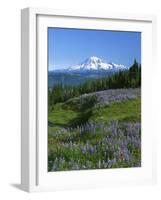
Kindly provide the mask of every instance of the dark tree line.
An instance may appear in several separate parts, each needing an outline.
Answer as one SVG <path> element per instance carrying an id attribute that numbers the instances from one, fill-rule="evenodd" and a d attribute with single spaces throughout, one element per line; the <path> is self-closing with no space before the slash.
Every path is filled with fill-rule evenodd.
<path id="1" fill-rule="evenodd" d="M 51 106 L 59 102 L 64 102 L 69 99 L 86 93 L 89 93 L 103 90 L 121 88 L 133 88 L 140 87 L 141 85 L 141 65 L 137 63 L 136 59 L 133 64 L 129 69 L 124 71 L 120 71 L 110 76 L 100 78 L 93 80 L 89 80 L 77 86 L 73 86 L 58 84 L 49 89 L 48 90 L 48 100 L 49 106 Z"/>

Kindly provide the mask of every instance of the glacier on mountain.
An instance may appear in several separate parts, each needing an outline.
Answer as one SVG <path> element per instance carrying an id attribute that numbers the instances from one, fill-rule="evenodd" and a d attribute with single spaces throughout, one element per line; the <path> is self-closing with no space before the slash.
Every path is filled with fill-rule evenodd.
<path id="1" fill-rule="evenodd" d="M 112 62 L 106 62 L 101 59 L 101 58 L 94 56 L 92 56 L 86 59 L 82 62 L 79 64 L 62 69 L 58 70 L 58 69 L 52 71 L 63 72 L 69 72 L 74 73 L 74 72 L 78 73 L 91 72 L 104 71 L 109 72 L 113 72 L 121 70 L 125 70 L 129 68 L 128 67 L 121 64 L 116 64 Z"/>

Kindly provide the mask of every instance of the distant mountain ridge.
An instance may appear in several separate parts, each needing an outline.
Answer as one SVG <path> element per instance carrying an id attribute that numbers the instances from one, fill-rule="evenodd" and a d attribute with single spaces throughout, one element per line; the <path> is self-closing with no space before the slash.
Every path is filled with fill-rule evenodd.
<path id="1" fill-rule="evenodd" d="M 95 72 L 100 71 L 113 72 L 121 70 L 127 70 L 128 68 L 128 67 L 121 64 L 116 64 L 112 62 L 105 62 L 101 59 L 100 58 L 95 56 L 92 56 L 86 59 L 81 63 L 77 65 L 72 66 L 65 69 L 55 70 L 52 71 L 55 72 L 53 71 L 62 72 L 77 73 L 90 72 Z"/>

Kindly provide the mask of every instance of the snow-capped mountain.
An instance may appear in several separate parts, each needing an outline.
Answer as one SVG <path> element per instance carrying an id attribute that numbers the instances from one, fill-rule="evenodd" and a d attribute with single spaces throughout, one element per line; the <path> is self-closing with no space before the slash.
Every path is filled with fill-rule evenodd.
<path id="1" fill-rule="evenodd" d="M 57 69 L 50 71 L 51 75 L 53 73 L 59 72 L 57 73 L 87 73 L 97 73 L 98 71 L 104 73 L 112 73 L 116 72 L 120 70 L 125 70 L 129 68 L 121 64 L 116 64 L 112 62 L 106 62 L 99 58 L 95 56 L 92 56 L 88 58 L 81 63 L 77 65 L 72 66 L 67 68 L 61 69 Z"/>
<path id="2" fill-rule="evenodd" d="M 125 70 L 128 68 L 125 66 L 120 64 L 116 64 L 111 62 L 105 62 L 101 59 L 95 56 L 92 56 L 88 58 L 80 64 L 67 68 L 68 71 L 73 71 L 77 72 L 78 71 L 83 72 L 97 70 L 105 70 L 114 71 L 121 70 Z"/>

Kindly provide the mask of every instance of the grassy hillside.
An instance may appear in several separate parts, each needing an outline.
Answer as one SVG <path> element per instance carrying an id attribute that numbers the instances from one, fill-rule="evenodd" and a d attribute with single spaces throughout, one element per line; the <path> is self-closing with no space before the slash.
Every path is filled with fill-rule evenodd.
<path id="1" fill-rule="evenodd" d="M 97 105 L 91 108 L 87 109 L 83 112 L 84 111 L 79 110 L 79 104 L 78 106 L 74 105 L 71 105 L 71 107 L 68 105 L 60 103 L 56 105 L 55 106 L 53 110 L 48 114 L 49 126 L 60 126 L 66 127 L 74 125 L 74 122 L 78 121 L 83 123 L 84 122 L 91 121 L 98 122 L 98 123 L 102 122 L 106 123 L 113 120 L 124 121 L 131 122 L 135 122 L 140 121 L 141 115 L 141 100 L 139 96 L 138 98 L 131 100 L 126 100 L 121 102 L 117 102 L 105 105 Z M 75 123 L 75 126 L 80 125 Z M 84 121 L 84 118 L 86 118 L 86 121 Z M 78 110 L 75 109 L 78 108 Z"/>
<path id="2" fill-rule="evenodd" d="M 48 159 L 49 163 L 48 167 L 49 171 L 73 170 L 82 169 L 112 168 L 123 167 L 137 167 L 141 165 L 141 114 L 141 105 L 140 90 L 132 89 L 128 90 L 118 90 L 104 92 L 104 97 L 106 93 L 106 101 L 102 101 L 102 96 L 97 94 L 85 95 L 71 99 L 63 103 L 58 103 L 49 109 L 48 118 L 48 140 L 49 144 L 48 153 Z"/>

